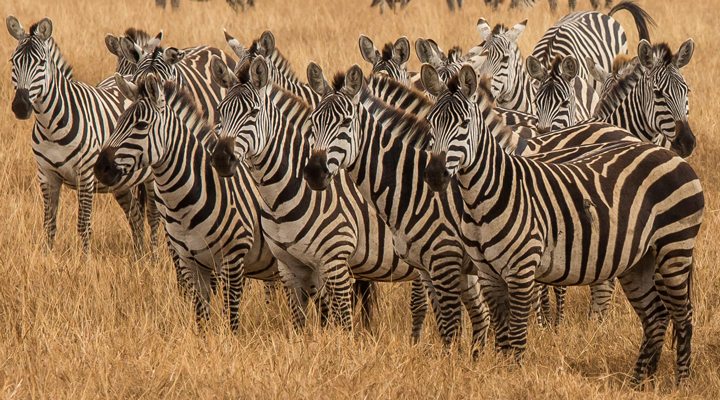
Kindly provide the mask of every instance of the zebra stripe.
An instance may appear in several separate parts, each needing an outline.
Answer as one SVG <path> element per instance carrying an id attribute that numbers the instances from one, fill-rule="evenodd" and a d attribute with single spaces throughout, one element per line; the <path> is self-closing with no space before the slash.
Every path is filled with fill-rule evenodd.
<path id="1" fill-rule="evenodd" d="M 428 116 L 433 140 L 430 160 L 425 171 L 425 180 L 432 190 L 444 191 L 453 176 L 457 176 L 465 207 L 461 230 L 471 256 L 480 266 L 484 293 L 491 309 L 497 342 L 520 358 L 526 347 L 527 317 L 530 310 L 534 281 L 565 285 L 582 285 L 618 277 L 628 298 L 641 320 L 644 335 L 633 378 L 638 384 L 656 372 L 666 329 L 672 318 L 677 346 L 676 375 L 678 382 L 689 376 L 692 328 L 692 307 L 689 292 L 694 246 L 704 212 L 704 196 L 698 177 L 687 162 L 662 148 L 644 143 L 620 142 L 566 163 L 546 163 L 510 155 L 501 149 L 491 132 L 506 129 L 499 124 L 491 105 L 478 87 L 475 70 L 465 66 L 442 92 Z M 423 82 L 439 81 L 431 66 L 423 66 Z"/>
<path id="2" fill-rule="evenodd" d="M 238 326 L 238 307 L 243 288 L 243 275 L 268 280 L 277 279 L 276 261 L 267 249 L 258 220 L 258 205 L 255 197 L 249 196 L 251 183 L 247 174 L 236 174 L 231 180 L 221 177 L 211 169 L 209 154 L 204 150 L 201 139 L 211 132 L 197 108 L 190 93 L 172 81 L 163 82 L 150 73 L 135 86 L 117 74 L 116 80 L 133 102 L 120 117 L 116 127 L 102 150 L 96 170 L 98 180 L 108 185 L 114 185 L 123 180 L 123 176 L 147 169 L 152 169 L 159 204 L 171 253 L 178 266 L 179 285 L 192 292 L 198 324 L 209 318 L 209 299 L 219 277 L 225 284 L 225 306 L 229 313 L 230 326 L 235 331 Z"/>
<path id="3" fill-rule="evenodd" d="M 61 185 L 65 185 L 78 191 L 78 214 L 77 229 L 82 241 L 83 251 L 88 252 L 90 244 L 92 204 L 95 192 L 109 192 L 110 188 L 96 184 L 92 169 L 101 145 L 105 142 L 125 104 L 117 89 L 109 86 L 94 87 L 69 79 L 71 68 L 63 59 L 58 46 L 51 40 L 52 22 L 46 18 L 31 26 L 29 33 L 25 33 L 15 16 L 6 19 L 8 29 L 12 36 L 18 38 L 18 44 L 12 56 L 12 83 L 16 93 L 11 108 L 18 119 L 28 119 L 35 113 L 35 121 L 32 137 L 32 147 L 38 167 L 38 177 L 43 198 L 44 212 L 44 227 L 47 245 L 52 248 L 57 231 L 56 220 Z M 142 207 L 129 190 L 112 192 L 125 213 L 132 229 L 134 247 L 137 253 L 142 249 L 144 230 Z M 136 185 L 147 178 L 147 171 L 141 171 L 132 178 Z"/>

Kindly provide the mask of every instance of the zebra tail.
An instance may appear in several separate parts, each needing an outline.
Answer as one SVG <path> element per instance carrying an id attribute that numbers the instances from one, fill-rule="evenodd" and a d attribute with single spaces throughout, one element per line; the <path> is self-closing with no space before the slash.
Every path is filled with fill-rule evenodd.
<path id="1" fill-rule="evenodd" d="M 632 15 L 637 27 L 638 34 L 640 39 L 644 39 L 650 42 L 650 38 L 648 26 L 656 26 L 656 23 L 652 17 L 643 9 L 633 1 L 623 1 L 615 6 L 609 11 L 608 15 L 611 16 L 616 12 L 622 10 L 626 10 Z"/>

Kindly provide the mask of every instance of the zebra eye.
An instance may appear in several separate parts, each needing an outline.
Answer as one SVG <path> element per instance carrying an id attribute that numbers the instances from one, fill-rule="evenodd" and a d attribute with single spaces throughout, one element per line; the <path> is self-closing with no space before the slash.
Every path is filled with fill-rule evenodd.
<path id="1" fill-rule="evenodd" d="M 465 120 L 461 123 L 460 127 L 463 129 L 467 129 L 469 125 L 469 119 L 466 120 Z"/>
<path id="2" fill-rule="evenodd" d="M 341 126 L 346 127 L 347 127 L 352 123 L 352 119 L 348 117 L 349 118 L 346 118 L 342 121 Z"/>
<path id="3" fill-rule="evenodd" d="M 253 109 L 247 114 L 251 117 L 255 117 L 259 113 L 259 109 Z"/>
<path id="4" fill-rule="evenodd" d="M 135 128 L 138 130 L 146 130 L 148 127 L 149 126 L 147 122 L 141 121 L 140 121 L 135 124 Z"/>

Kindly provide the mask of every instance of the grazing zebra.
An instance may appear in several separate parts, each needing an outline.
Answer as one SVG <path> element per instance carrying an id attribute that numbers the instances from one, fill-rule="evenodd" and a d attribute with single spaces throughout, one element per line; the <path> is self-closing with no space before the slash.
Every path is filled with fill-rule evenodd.
<path id="1" fill-rule="evenodd" d="M 628 63 L 609 82 L 605 82 L 602 99 L 593 116 L 593 120 L 601 120 L 623 127 L 644 141 L 651 141 L 670 148 L 683 158 L 692 154 L 696 141 L 688 120 L 688 86 L 680 70 L 690 62 L 694 51 L 694 42 L 689 38 L 679 48 L 678 52 L 674 54 L 668 45 L 664 43 L 653 45 L 643 39 L 639 44 L 637 61 Z M 588 60 L 589 67 L 594 78 L 599 81 L 605 81 L 609 78 L 600 67 Z"/>
<path id="2" fill-rule="evenodd" d="M 509 155 L 500 148 L 493 132 L 504 130 L 481 87 L 479 93 L 475 71 L 467 65 L 447 86 L 441 83 L 433 67 L 425 65 L 421 71 L 423 83 L 439 98 L 427 118 L 431 128 L 431 153 L 424 179 L 432 190 L 444 192 L 454 176 L 462 193 L 465 215 L 461 227 L 467 249 L 480 270 L 484 293 L 491 309 L 497 340 L 501 348 L 511 352 L 519 359 L 526 348 L 527 322 L 535 280 L 546 283 L 566 285 L 584 285 L 617 277 L 643 325 L 643 340 L 633 376 L 633 382 L 641 383 L 656 372 L 666 330 L 672 319 L 677 353 L 676 376 L 678 383 L 689 376 L 692 332 L 692 307 L 689 295 L 693 268 L 693 250 L 704 212 L 704 195 L 698 177 L 688 163 L 671 152 L 650 144 L 634 142 L 621 142 L 564 163 L 547 163 Z M 564 133 L 572 135 L 572 128 Z"/>
<path id="3" fill-rule="evenodd" d="M 649 37 L 647 25 L 654 23 L 647 13 L 633 2 L 623 2 L 612 8 L 607 15 L 596 12 L 579 12 L 570 14 L 563 18 L 547 31 L 535 47 L 531 55 L 545 65 L 549 65 L 557 55 L 572 56 L 582 60 L 591 56 L 601 67 L 609 69 L 616 54 L 627 54 L 627 40 L 624 30 L 612 16 L 617 11 L 628 10 L 634 18 L 640 37 L 645 38 Z M 479 54 L 478 60 L 484 60 L 481 65 L 474 65 L 479 74 L 492 74 L 492 86 L 493 94 L 499 106 L 519 111 L 534 113 L 533 100 L 536 88 L 524 66 L 525 65 L 516 42 L 526 27 L 527 19 L 509 29 L 502 25 L 497 25 L 492 30 L 487 22 L 481 18 L 478 23 L 478 28 L 484 43 L 471 50 L 471 54 Z M 575 81 L 580 86 L 590 76 L 585 64 L 580 64 L 578 74 L 581 79 Z M 579 99 L 588 101 L 587 91 L 581 87 L 576 89 L 580 95 Z M 600 84 L 593 84 L 593 89 L 598 92 Z M 592 108 L 589 104 L 585 108 Z"/>
<path id="4" fill-rule="evenodd" d="M 400 5 L 400 9 L 404 9 L 408 4 L 411 0 L 372 0 L 370 7 L 378 7 L 380 11 L 380 15 L 384 13 L 384 6 L 387 5 L 391 10 L 396 11 L 396 3 Z"/>
<path id="5" fill-rule="evenodd" d="M 116 72 L 122 75 L 130 75 L 134 74 L 137 68 L 136 63 L 130 61 L 123 53 L 121 46 L 121 40 L 125 37 L 129 39 L 133 44 L 133 49 L 138 48 L 143 49 L 149 44 L 152 39 L 148 33 L 142 30 L 133 28 L 128 28 L 125 32 L 123 37 L 117 37 L 111 34 L 106 35 L 105 40 L 106 47 L 111 53 L 117 57 L 117 63 Z"/>
<path id="6" fill-rule="evenodd" d="M 461 204 L 458 196 L 433 196 L 426 190 L 417 191 L 406 183 L 413 182 L 418 166 L 423 164 L 424 153 L 406 148 L 395 137 L 397 133 L 412 127 L 412 123 L 401 125 L 394 123 L 398 116 L 407 115 L 407 120 L 419 124 L 421 120 L 412 115 L 386 105 L 366 88 L 361 90 L 363 83 L 362 71 L 357 66 L 344 75 L 337 75 L 331 86 L 326 82 L 320 67 L 312 63 L 308 66 L 308 82 L 324 98 L 310 117 L 312 134 L 315 142 L 304 175 L 311 188 L 324 191 L 336 176 L 348 176 L 354 181 L 363 197 L 370 202 L 393 231 L 395 251 L 412 264 L 431 271 L 442 304 L 452 304 L 453 315 L 446 321 L 456 329 L 460 315 L 460 299 L 471 286 L 467 276 L 473 269 L 456 232 L 460 216 Z M 478 300 L 483 307 L 475 312 L 464 301 L 473 321 L 473 347 L 484 345 L 488 324 L 485 304 Z M 333 153 L 336 147 L 332 141 L 337 137 L 354 142 L 345 154 Z M 389 77 L 376 77 L 387 85 L 403 86 Z M 407 91 L 408 95 L 424 99 L 423 94 Z M 330 136 L 336 130 L 340 131 L 334 136 Z"/>
<path id="7" fill-rule="evenodd" d="M 110 186 L 120 184 L 129 174 L 148 169 L 152 170 L 159 204 L 171 253 L 178 266 L 179 286 L 188 285 L 193 296 L 197 323 L 209 319 L 209 301 L 218 277 L 224 281 L 224 298 L 231 328 L 238 329 L 238 309 L 245 276 L 268 280 L 277 279 L 276 261 L 268 250 L 259 223 L 257 197 L 247 195 L 252 192 L 247 174 L 237 174 L 231 179 L 226 179 L 215 173 L 210 164 L 210 157 L 203 147 L 202 138 L 211 134 L 206 122 L 197 108 L 191 94 L 173 81 L 164 81 L 151 73 L 137 81 L 137 86 L 117 74 L 115 79 L 123 94 L 133 102 L 120 117 L 116 127 L 104 145 L 94 170 L 99 181 Z"/>
<path id="8" fill-rule="evenodd" d="M 387 281 L 413 280 L 419 275 L 411 266 L 401 261 L 392 250 L 392 237 L 386 225 L 359 195 L 353 183 L 343 176 L 333 183 L 333 189 L 322 193 L 313 192 L 302 180 L 302 164 L 309 155 L 309 148 L 304 137 L 304 123 L 311 109 L 302 100 L 272 84 L 268 65 L 264 57 L 258 56 L 233 74 L 219 58 L 212 59 L 213 75 L 218 83 L 229 90 L 228 95 L 220 105 L 221 125 L 220 139 L 213 152 L 213 165 L 221 175 L 231 176 L 242 162 L 250 170 L 265 205 L 262 224 L 272 250 L 280 260 L 280 270 L 283 282 L 293 293 L 291 304 L 294 318 L 299 325 L 303 324 L 308 295 L 300 286 L 304 281 L 315 281 L 314 286 L 325 284 L 331 294 L 334 313 L 344 327 L 350 327 L 349 292 L 352 275 L 368 279 Z M 423 301 L 418 307 L 426 307 Z"/>
<path id="9" fill-rule="evenodd" d="M 111 189 L 96 183 L 92 171 L 98 152 L 125 106 L 125 102 L 115 86 L 105 83 L 95 87 L 71 79 L 71 66 L 63 60 L 59 49 L 52 39 L 52 21 L 46 18 L 32 25 L 26 34 L 16 17 L 10 16 L 6 19 L 7 31 L 19 42 L 11 57 L 12 69 L 12 84 L 16 91 L 11 107 L 17 119 L 28 119 L 35 113 L 35 122 L 32 135 L 32 147 L 38 167 L 38 177 L 43 198 L 44 218 L 44 228 L 48 247 L 52 249 L 57 231 L 56 221 L 61 185 L 78 190 L 78 214 L 77 229 L 81 239 L 83 251 L 87 252 L 90 246 L 92 205 L 95 192 L 105 192 Z M 134 247 L 137 253 L 142 250 L 144 235 L 143 206 L 144 199 L 134 197 L 130 190 L 112 192 L 127 216 L 132 232 Z M 131 179 L 135 184 L 143 182 L 147 177 L 148 171 L 139 171 Z"/>

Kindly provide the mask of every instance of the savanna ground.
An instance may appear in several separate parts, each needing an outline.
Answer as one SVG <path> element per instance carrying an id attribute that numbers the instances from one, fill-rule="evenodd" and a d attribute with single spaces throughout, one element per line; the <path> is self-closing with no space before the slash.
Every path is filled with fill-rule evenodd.
<path id="1" fill-rule="evenodd" d="M 669 42 L 674 49 L 689 36 L 697 42 L 695 56 L 684 72 L 691 88 L 691 121 L 700 144 L 690 161 L 703 179 L 707 204 L 705 223 L 696 247 L 694 373 L 683 389 L 673 389 L 674 351 L 666 344 L 656 387 L 638 393 L 629 387 L 628 376 L 636 356 L 641 335 L 639 322 L 622 295 L 617 295 L 609 319 L 603 324 L 587 321 L 587 290 L 571 290 L 566 322 L 555 332 L 531 324 L 529 349 L 520 367 L 487 349 L 476 363 L 468 356 L 469 330 L 466 320 L 461 350 L 448 352 L 441 345 L 432 318 L 427 319 L 422 343 L 412 347 L 409 342 L 408 284 L 383 285 L 373 334 L 313 328 L 297 335 L 291 328 L 289 314 L 282 298 L 266 306 L 261 285 L 254 282 L 243 299 L 241 331 L 233 336 L 216 315 L 206 335 L 197 335 L 190 308 L 178 296 L 169 259 L 165 253 L 158 262 L 133 259 L 128 228 L 120 211 L 108 195 L 96 199 L 91 256 L 83 257 L 75 231 L 76 203 L 74 192 L 64 191 L 59 214 L 59 237 L 53 252 L 45 252 L 42 237 L 42 207 L 30 145 L 31 121 L 16 121 L 10 109 L 12 94 L 9 62 L 0 63 L 0 216 L 0 354 L 0 395 L 6 398 L 269 398 L 522 398 L 679 397 L 716 398 L 720 395 L 720 320 L 715 313 L 720 305 L 717 234 L 720 224 L 718 193 L 720 181 L 716 116 L 720 111 L 712 91 L 720 84 L 716 22 L 720 16 L 716 0 L 656 1 L 641 1 L 658 23 L 652 38 Z M 179 12 L 157 10 L 150 0 L 2 0 L 0 16 L 16 15 L 25 27 L 47 15 L 54 21 L 54 35 L 79 80 L 96 83 L 113 72 L 115 60 L 104 47 L 103 36 L 135 26 L 154 33 L 164 28 L 166 44 L 184 47 L 207 43 L 228 51 L 221 30 L 225 27 L 245 44 L 268 28 L 275 33 L 278 46 L 302 77 L 308 61 L 315 60 L 329 72 L 362 62 L 356 45 L 359 33 L 366 33 L 379 44 L 402 36 L 435 38 L 445 49 L 456 44 L 466 49 L 480 41 L 474 25 L 478 18 L 513 24 L 529 17 L 528 28 L 520 40 L 525 55 L 546 29 L 567 10 L 564 3 L 554 16 L 543 2 L 533 10 L 491 12 L 479 0 L 469 1 L 462 13 L 449 14 L 443 0 L 414 0 L 406 11 L 382 16 L 367 7 L 370 0 L 289 2 L 278 0 L 259 0 L 256 9 L 236 15 L 220 0 L 204 3 L 184 1 Z M 0 57 L 8 60 L 17 42 L 4 32 L 0 34 Z M 638 40 L 629 15 L 617 14 L 628 33 L 633 54 Z M 413 51 L 411 71 L 419 67 Z"/>

